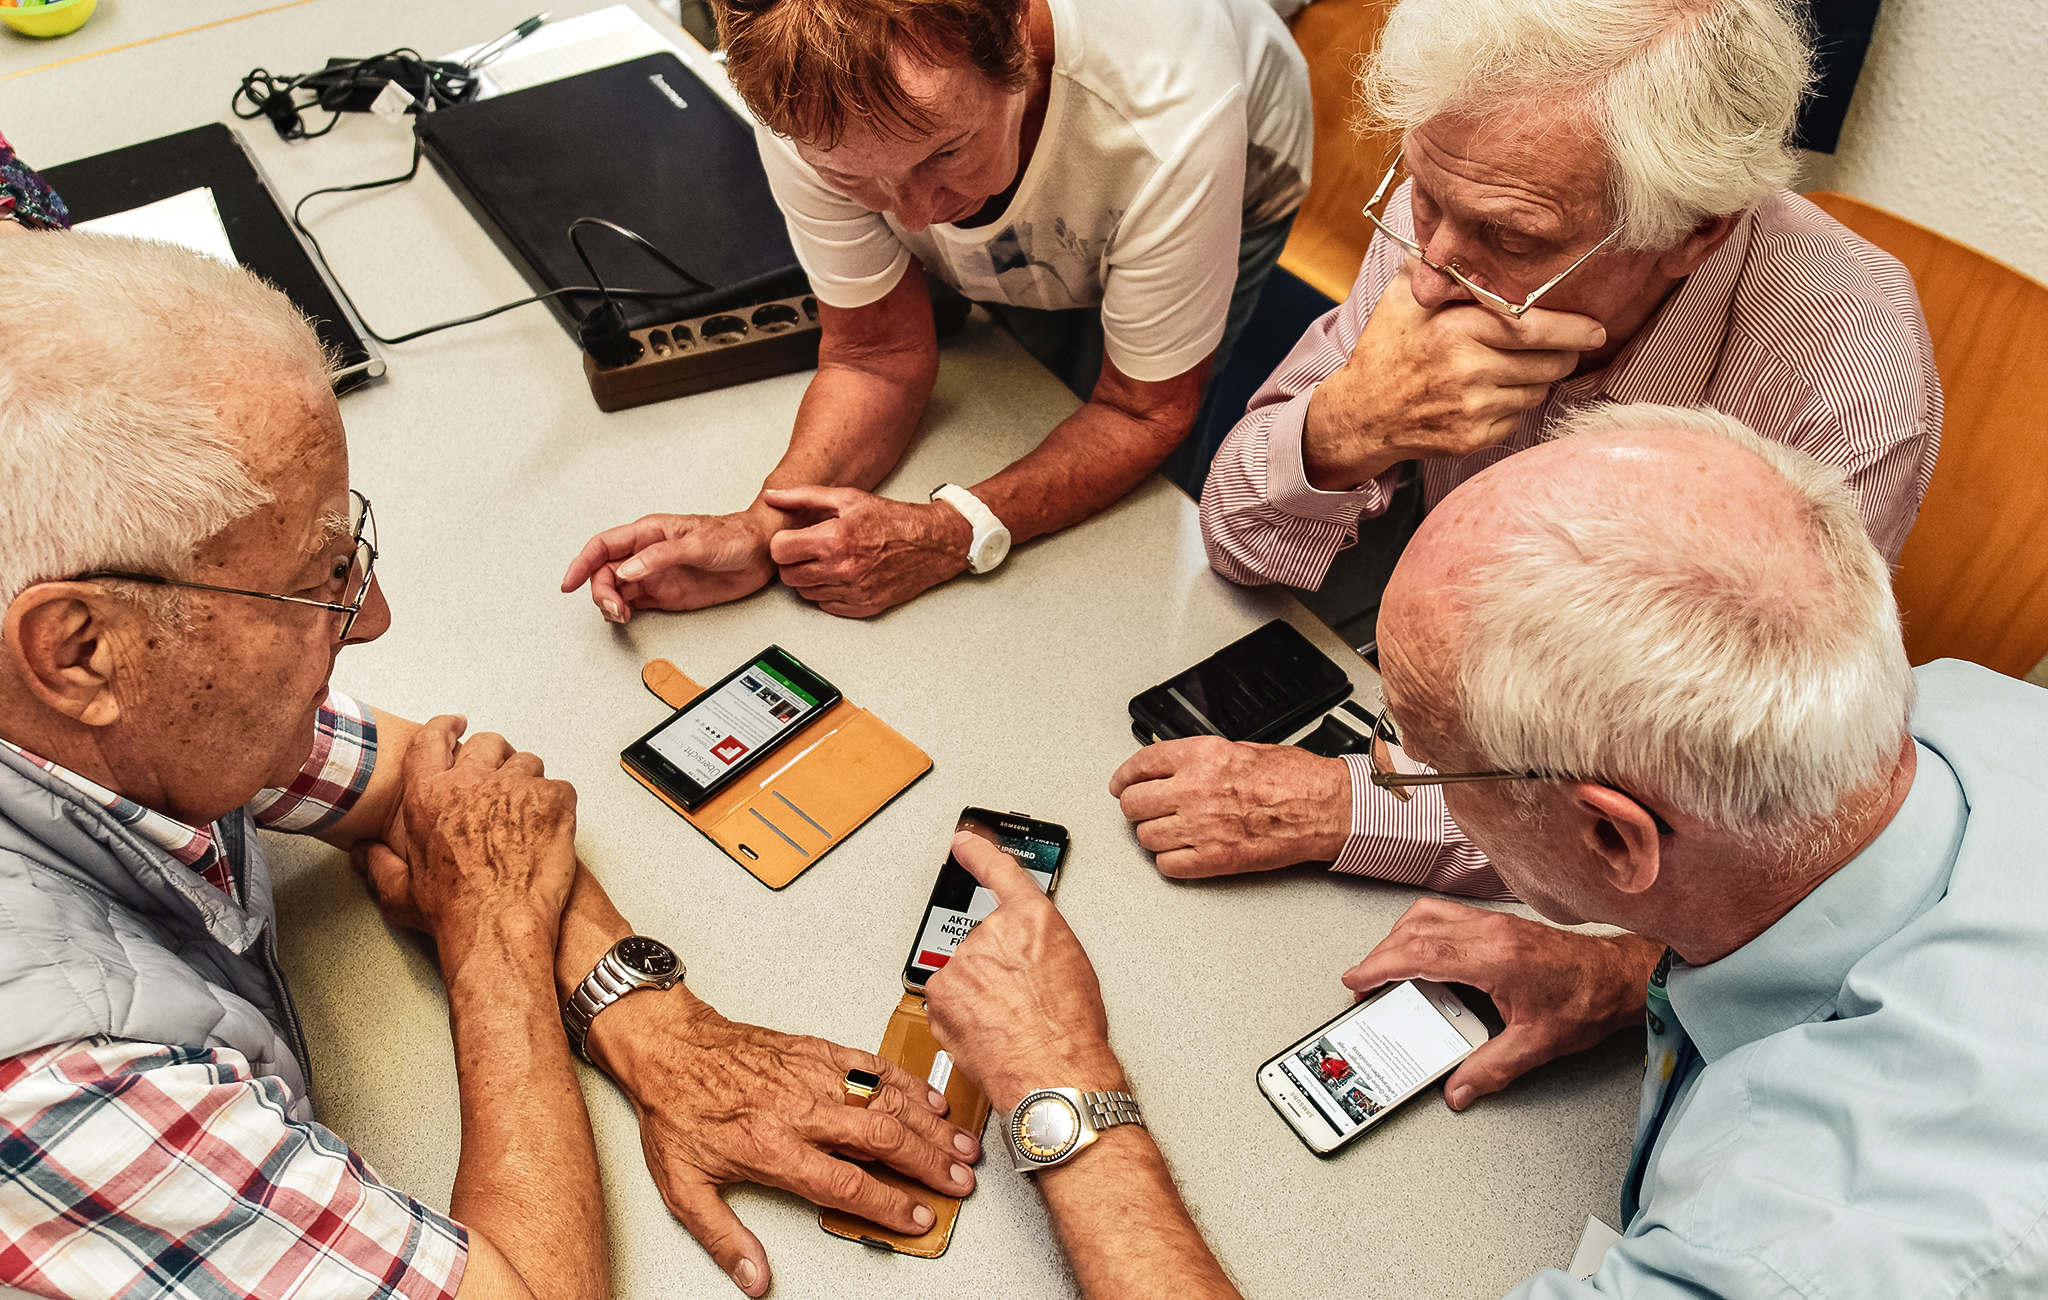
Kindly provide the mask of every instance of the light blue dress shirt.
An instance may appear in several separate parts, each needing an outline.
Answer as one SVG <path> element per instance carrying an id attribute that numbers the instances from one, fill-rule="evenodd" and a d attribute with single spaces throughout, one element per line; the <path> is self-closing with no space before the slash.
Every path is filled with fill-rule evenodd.
<path id="1" fill-rule="evenodd" d="M 1943 660 L 1917 670 L 1919 698 L 1910 727 L 1918 742 L 1916 779 L 1897 815 L 1870 845 L 1750 944 L 1707 966 L 1671 966 L 1662 1034 L 1653 1030 L 1637 1147 L 1624 1193 L 1625 1233 L 1588 1282 L 1545 1269 L 1514 1290 L 1514 1300 L 1614 1297 L 2048 1298 L 2048 692 L 1968 663 Z"/>

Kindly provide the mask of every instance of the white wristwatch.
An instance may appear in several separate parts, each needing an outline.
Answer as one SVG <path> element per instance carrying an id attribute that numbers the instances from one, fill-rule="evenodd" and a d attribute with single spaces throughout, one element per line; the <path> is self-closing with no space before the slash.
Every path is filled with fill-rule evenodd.
<path id="1" fill-rule="evenodd" d="M 1038 1089 L 1026 1095 L 1009 1117 L 1006 1128 L 1010 1141 L 1013 1167 L 1022 1172 L 1032 1172 L 1062 1164 L 1096 1141 L 1102 1130 L 1124 1124 L 1145 1125 L 1135 1099 L 1127 1092 L 1085 1092 L 1071 1088 Z"/>
<path id="2" fill-rule="evenodd" d="M 976 574 L 984 574 L 998 567 L 1006 557 L 1011 545 L 1011 536 L 1007 528 L 988 507 L 964 487 L 949 483 L 932 490 L 930 500 L 947 502 L 968 521 L 973 531 L 968 553 L 969 568 Z"/>

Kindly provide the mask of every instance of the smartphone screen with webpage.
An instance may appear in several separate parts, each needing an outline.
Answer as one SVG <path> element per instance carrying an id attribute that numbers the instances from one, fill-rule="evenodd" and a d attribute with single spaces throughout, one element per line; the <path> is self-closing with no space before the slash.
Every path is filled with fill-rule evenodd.
<path id="1" fill-rule="evenodd" d="M 624 752 L 624 759 L 688 808 L 694 809 L 711 795 L 766 756 L 783 740 L 840 698 L 839 691 L 782 650 L 772 646 L 696 698 Z"/>
<path id="2" fill-rule="evenodd" d="M 1318 1150 L 1332 1149 L 1378 1122 L 1387 1112 L 1448 1072 L 1487 1039 L 1477 1017 L 1443 986 L 1405 981 L 1329 1023 L 1261 1068 L 1261 1086 L 1303 1137 Z M 1299 1123 L 1312 1117 L 1321 1123 Z"/>
<path id="3" fill-rule="evenodd" d="M 996 908 L 997 900 L 949 853 L 924 913 L 904 971 L 904 984 L 913 991 L 922 991 L 926 980 L 948 962 L 959 942 Z M 1053 892 L 1069 841 L 1065 827 L 1015 814 L 1001 814 L 978 808 L 964 809 L 956 828 L 978 835 L 1013 855 L 1047 894 Z"/>

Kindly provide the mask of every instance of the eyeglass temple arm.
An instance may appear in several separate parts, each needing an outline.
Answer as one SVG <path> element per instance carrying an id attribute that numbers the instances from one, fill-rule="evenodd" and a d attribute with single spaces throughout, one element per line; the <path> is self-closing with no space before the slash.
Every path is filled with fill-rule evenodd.
<path id="1" fill-rule="evenodd" d="M 161 576 L 108 571 L 84 574 L 76 581 L 88 581 L 96 579 L 115 579 L 159 586 L 195 589 L 271 600 L 283 603 L 296 603 L 342 613 L 353 612 L 350 606 L 273 593 L 258 592 L 166 578 Z"/>
<path id="2" fill-rule="evenodd" d="M 1573 263 L 1530 294 L 1524 301 L 1524 307 L 1533 306 L 1537 299 L 1546 293 L 1616 238 L 1621 232 L 1621 227 L 1617 227 Z"/>
<path id="3" fill-rule="evenodd" d="M 1539 773 L 1530 772 L 1495 771 L 1474 773 L 1411 775 L 1407 774 L 1374 772 L 1370 774 L 1374 783 L 1389 788 L 1396 787 L 1407 788 L 1436 785 L 1474 783 L 1486 781 L 1517 779 L 1542 779 Z"/>

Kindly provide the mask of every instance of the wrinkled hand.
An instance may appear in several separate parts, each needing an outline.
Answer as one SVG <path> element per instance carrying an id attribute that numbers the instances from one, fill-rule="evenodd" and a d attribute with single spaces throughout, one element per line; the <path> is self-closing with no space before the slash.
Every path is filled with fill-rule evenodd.
<path id="1" fill-rule="evenodd" d="M 763 504 L 811 520 L 808 527 L 793 527 L 774 534 L 768 549 L 784 583 L 830 614 L 866 618 L 908 600 L 967 569 L 973 528 L 950 505 L 901 502 L 845 487 L 802 487 L 765 490 Z"/>
<path id="2" fill-rule="evenodd" d="M 1472 985 L 1491 995 L 1505 1022 L 1505 1029 L 1468 1057 L 1446 1081 L 1445 1097 L 1452 1110 L 1463 1110 L 1481 1096 L 1500 1090 L 1520 1075 L 1556 1057 L 1590 1048 L 1619 1030 L 1643 1026 L 1648 978 L 1661 956 L 1662 946 L 1632 935 L 1597 937 L 1561 930 L 1512 915 L 1426 898 L 1416 901 L 1366 958 L 1341 976 L 1344 984 L 1360 995 L 1393 981 L 1415 978 Z"/>
<path id="3" fill-rule="evenodd" d="M 1543 403 L 1552 384 L 1571 375 L 1582 353 L 1605 345 L 1606 330 L 1590 317 L 1536 308 L 1517 320 L 1474 302 L 1460 301 L 1429 311 L 1413 297 L 1411 258 L 1379 298 L 1345 365 L 1315 390 L 1304 425 L 1304 463 L 1311 485 L 1328 490 L 1349 490 L 1407 458 L 1459 458 L 1495 444 L 1510 435 L 1524 412 Z"/>
<path id="4" fill-rule="evenodd" d="M 428 931 L 439 941 L 471 930 L 480 919 L 523 907 L 552 925 L 561 916 L 576 869 L 574 845 L 576 794 L 570 783 L 545 779 L 543 762 L 535 755 L 514 750 L 501 736 L 484 732 L 458 744 L 465 720 L 444 714 L 418 729 L 403 759 L 404 796 L 386 841 L 359 845 L 355 855 L 388 921 Z"/>
<path id="5" fill-rule="evenodd" d="M 1124 1073 L 1109 1045 L 1107 1018 L 1092 963 L 1062 916 L 1020 864 L 1008 854 L 969 832 L 960 832 L 951 843 L 955 858 L 998 899 L 998 907 L 959 944 L 950 961 L 927 982 L 926 1001 L 933 1034 L 961 1068 L 976 1080 L 999 1113 L 1010 1111 L 1034 1087 L 1070 1086 L 1088 1090 L 1126 1090 Z"/>
<path id="6" fill-rule="evenodd" d="M 760 1296 L 769 1286 L 768 1262 L 762 1245 L 718 1194 L 723 1185 L 750 1182 L 781 1188 L 906 1233 L 924 1233 L 935 1220 L 930 1207 L 877 1180 L 849 1160 L 878 1160 L 947 1195 L 964 1196 L 975 1187 L 970 1164 L 980 1157 L 980 1142 L 943 1120 L 944 1096 L 889 1061 L 817 1038 L 793 1036 L 724 1019 L 680 987 L 663 994 L 645 993 L 622 999 L 594 1022 L 589 1045 L 593 1058 L 624 1086 L 638 1113 L 646 1162 L 669 1209 L 745 1293 Z M 885 1082 L 865 1110 L 845 1105 L 844 1074 L 852 1067 L 878 1073 Z"/>
<path id="7" fill-rule="evenodd" d="M 1112 775 L 1110 787 L 1143 847 L 1153 852 L 1159 872 L 1173 878 L 1193 878 L 1273 869 L 1301 862 L 1335 860 L 1349 834 L 1351 815 L 1351 777 L 1343 760 L 1319 756 L 1296 747 L 1233 742 L 1216 737 L 1195 737 L 1154 743 L 1131 757 Z"/>
<path id="8" fill-rule="evenodd" d="M 589 581 L 592 599 L 610 622 L 627 623 L 636 609 L 693 610 L 738 599 L 764 587 L 774 575 L 767 548 L 772 526 L 752 510 L 722 516 L 654 514 L 595 535 L 584 547 L 566 571 L 560 589 L 568 594 Z"/>

